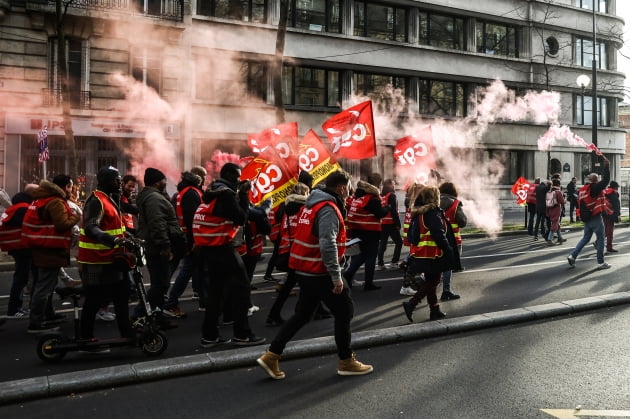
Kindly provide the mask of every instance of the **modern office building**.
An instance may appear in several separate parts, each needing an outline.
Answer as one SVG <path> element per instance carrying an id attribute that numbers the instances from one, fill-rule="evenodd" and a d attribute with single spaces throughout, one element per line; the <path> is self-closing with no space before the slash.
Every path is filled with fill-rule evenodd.
<path id="1" fill-rule="evenodd" d="M 66 146 L 59 74 L 58 27 L 64 32 L 70 91 L 68 98 L 79 173 L 87 174 L 88 184 L 99 166 L 111 163 L 126 172 L 143 156 L 153 156 L 143 164 L 168 164 L 175 172 L 211 161 L 215 151 L 248 155 L 247 135 L 276 124 L 274 74 L 279 22 L 283 0 L 72 0 L 59 26 L 54 0 L 0 0 L 0 184 L 11 193 L 41 176 L 41 166 L 37 161 L 37 133 L 47 126 L 50 155 L 46 174 L 69 172 L 71 151 Z M 578 75 L 592 75 L 593 58 L 597 69 L 597 144 L 610 160 L 616 174 L 625 150 L 625 130 L 618 126 L 618 104 L 623 98 L 624 75 L 617 70 L 617 53 L 623 38 L 624 20 L 616 15 L 616 0 L 487 0 L 476 2 L 461 0 L 412 1 L 408 0 L 288 0 L 287 25 L 282 51 L 284 59 L 281 83 L 284 120 L 299 122 L 301 136 L 311 127 L 321 134 L 322 122 L 345 107 L 354 95 L 372 98 L 377 112 L 393 114 L 400 123 L 416 119 L 453 121 L 476 114 L 475 89 L 498 79 L 517 92 L 552 90 L 560 92 L 562 111 L 559 120 L 588 142 L 592 141 L 592 88 L 577 86 Z M 536 142 L 548 126 L 525 121 L 496 123 L 485 132 L 477 150 L 479 158 L 500 158 L 507 168 L 500 181 L 504 195 L 518 175 L 530 178 L 561 172 L 566 179 L 589 172 L 591 161 L 587 151 L 561 142 L 548 153 L 538 150 Z M 392 149 L 397 139 L 378 134 L 378 157 L 345 164 L 356 176 L 378 171 L 390 177 L 394 163 Z M 596 42 L 593 46 L 593 17 L 596 21 Z"/>

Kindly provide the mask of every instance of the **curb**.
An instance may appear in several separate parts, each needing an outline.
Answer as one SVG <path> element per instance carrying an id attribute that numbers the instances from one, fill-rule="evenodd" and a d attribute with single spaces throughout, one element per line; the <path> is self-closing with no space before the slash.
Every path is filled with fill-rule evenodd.
<path id="1" fill-rule="evenodd" d="M 78 392 L 85 392 L 113 386 L 138 383 L 195 374 L 206 373 L 228 369 L 254 366 L 262 351 L 261 346 L 240 349 L 177 357 L 82 371 L 10 381 L 0 383 L 0 405 L 48 397 L 60 396 Z M 457 333 L 532 321 L 630 303 L 630 291 L 520 308 L 428 322 L 354 333 L 352 343 L 354 348 L 366 348 L 447 335 Z M 283 355 L 283 359 L 293 359 L 337 353 L 333 336 L 289 342 Z"/>

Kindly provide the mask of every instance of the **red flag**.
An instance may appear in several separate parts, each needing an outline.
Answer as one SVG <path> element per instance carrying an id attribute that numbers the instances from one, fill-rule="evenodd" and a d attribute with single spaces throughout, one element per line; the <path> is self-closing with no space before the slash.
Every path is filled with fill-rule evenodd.
<path id="1" fill-rule="evenodd" d="M 415 135 L 406 136 L 398 139 L 394 151 L 394 156 L 397 163 L 396 170 L 402 177 L 412 179 L 423 184 L 427 184 L 429 180 L 431 170 L 436 170 L 436 165 L 433 146 L 431 126 L 427 126 Z"/>
<path id="2" fill-rule="evenodd" d="M 272 206 L 275 207 L 282 203 L 291 192 L 294 186 L 297 182 L 297 166 L 292 170 L 287 167 L 284 160 L 280 156 L 273 147 L 267 147 L 260 155 L 254 158 L 242 169 L 241 176 L 241 180 L 250 180 L 252 183 L 252 188 L 250 192 L 250 199 L 253 204 L 257 204 L 267 199 L 272 199 Z"/>
<path id="3" fill-rule="evenodd" d="M 285 164 L 291 169 L 297 170 L 298 138 L 298 126 L 297 122 L 290 122 L 277 125 L 266 129 L 256 134 L 252 134 L 248 135 L 248 144 L 255 153 L 262 153 L 270 146 L 275 148 L 279 156 L 285 160 Z"/>
<path id="4" fill-rule="evenodd" d="M 48 137 L 47 130 L 47 126 L 45 126 L 37 133 L 38 151 L 39 149 L 38 158 L 38 162 L 41 163 L 45 161 L 49 160 Z"/>
<path id="5" fill-rule="evenodd" d="M 336 160 L 327 147 L 313 130 L 309 130 L 305 136 L 300 140 L 298 161 L 300 170 L 308 172 L 313 178 L 313 185 L 315 185 L 323 180 L 331 173 L 339 169 L 340 167 Z"/>
<path id="6" fill-rule="evenodd" d="M 340 112 L 323 123 L 322 127 L 332 147 L 332 152 L 337 158 L 358 159 L 364 159 L 376 156 L 376 142 L 374 132 L 374 126 L 371 101 L 367 101 Z"/>
<path id="7" fill-rule="evenodd" d="M 530 186 L 530 182 L 528 180 L 521 176 L 516 181 L 511 189 L 512 194 L 513 194 L 517 197 L 516 204 L 523 206 L 526 204 L 527 193 Z"/>

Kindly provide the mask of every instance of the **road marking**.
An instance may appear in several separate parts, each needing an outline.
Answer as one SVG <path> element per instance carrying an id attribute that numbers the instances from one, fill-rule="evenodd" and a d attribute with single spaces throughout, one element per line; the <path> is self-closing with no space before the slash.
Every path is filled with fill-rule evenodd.
<path id="1" fill-rule="evenodd" d="M 541 411 L 550 415 L 556 418 L 563 419 L 568 419 L 577 417 L 581 416 L 602 417 L 630 417 L 630 410 L 595 410 L 573 409 L 540 409 Z"/>

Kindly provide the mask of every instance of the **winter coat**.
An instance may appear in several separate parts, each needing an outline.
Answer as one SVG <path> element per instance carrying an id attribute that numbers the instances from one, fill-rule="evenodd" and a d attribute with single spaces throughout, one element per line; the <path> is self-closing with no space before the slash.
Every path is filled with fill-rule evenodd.
<path id="1" fill-rule="evenodd" d="M 459 225 L 460 229 L 466 227 L 467 223 L 467 217 L 463 210 L 463 205 L 460 200 L 455 213 L 455 222 Z M 440 194 L 440 208 L 446 212 L 451 206 L 456 198 L 451 195 L 447 194 Z"/>
<path id="2" fill-rule="evenodd" d="M 146 241 L 146 247 L 147 253 L 160 253 L 170 249 L 174 255 L 181 256 L 185 245 L 185 238 L 177 219 L 174 207 L 168 198 L 156 188 L 149 186 L 145 186 L 139 194 L 136 201 L 139 213 L 138 232 L 138 236 Z"/>
<path id="3" fill-rule="evenodd" d="M 553 186 L 551 189 L 556 196 L 557 204 L 553 207 L 546 207 L 546 214 L 549 218 L 551 223 L 551 231 L 558 231 L 560 224 L 560 219 L 562 215 L 563 206 L 566 202 L 565 198 L 559 187 Z M 545 206 L 546 204 L 546 198 L 545 200 Z"/>

